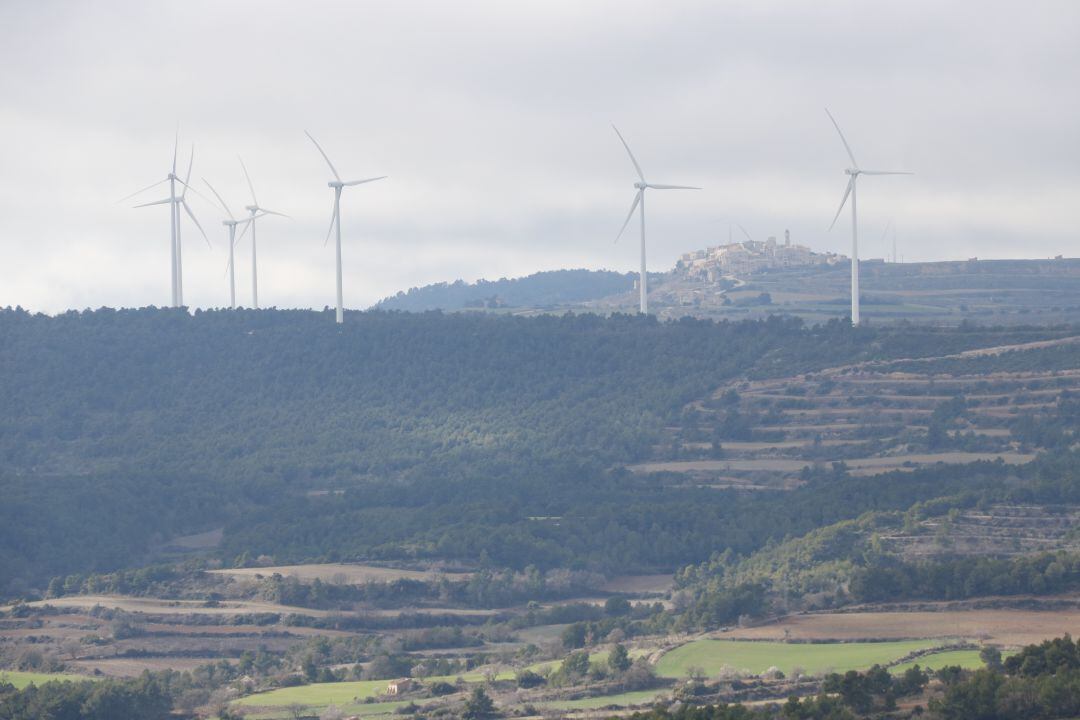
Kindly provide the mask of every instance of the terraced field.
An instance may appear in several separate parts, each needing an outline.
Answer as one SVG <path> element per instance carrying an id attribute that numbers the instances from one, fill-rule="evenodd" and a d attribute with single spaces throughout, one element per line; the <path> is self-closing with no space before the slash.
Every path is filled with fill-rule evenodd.
<path id="1" fill-rule="evenodd" d="M 1015 434 L 1025 418 L 1051 413 L 1063 399 L 1080 393 L 1080 370 L 1074 366 L 1037 372 L 994 370 L 996 366 L 1022 365 L 1034 355 L 1080 353 L 1080 338 L 1066 338 L 990 348 L 931 358 L 864 363 L 833 368 L 814 373 L 763 380 L 742 379 L 719 388 L 709 397 L 687 405 L 683 424 L 667 428 L 665 440 L 655 447 L 653 460 L 628 467 L 636 473 L 665 473 L 665 483 L 761 489 L 789 489 L 799 485 L 807 469 L 841 463 L 851 475 L 867 476 L 943 463 L 1001 462 L 1020 465 L 1033 460 L 1040 448 Z M 1077 519 L 1072 510 L 1055 518 L 1017 507 L 994 517 L 994 524 L 1002 526 L 1015 520 L 1037 524 L 1040 519 L 1064 527 Z M 1021 538 L 1022 550 L 1038 541 Z"/>
<path id="2" fill-rule="evenodd" d="M 942 602 L 919 604 L 920 609 L 855 612 L 827 612 L 803 614 L 782 618 L 771 624 L 728 631 L 723 636 L 739 639 L 779 641 L 785 638 L 806 641 L 844 641 L 864 639 L 897 640 L 919 637 L 932 639 L 936 645 L 955 638 L 1013 646 L 1021 646 L 1060 636 L 1064 633 L 1080 634 L 1080 610 L 1075 606 L 1052 610 L 1010 609 L 973 609 Z M 1063 597 L 1056 600 L 1061 603 L 1075 603 L 1076 598 Z"/>

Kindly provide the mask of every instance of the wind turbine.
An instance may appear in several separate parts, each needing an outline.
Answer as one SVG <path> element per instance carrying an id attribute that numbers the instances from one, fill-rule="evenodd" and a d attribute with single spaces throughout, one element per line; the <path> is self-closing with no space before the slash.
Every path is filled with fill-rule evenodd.
<path id="1" fill-rule="evenodd" d="M 343 305 L 340 214 L 340 199 L 343 188 L 367 183 L 383 179 L 388 176 L 382 176 L 352 181 L 343 181 L 325 152 L 310 133 L 305 130 L 306 134 L 316 147 L 330 168 L 335 179 L 328 182 L 328 186 L 334 190 L 334 202 L 331 223 L 324 245 L 328 242 L 331 234 L 336 229 L 336 293 L 337 297 L 336 316 L 336 322 L 339 324 L 343 323 Z"/>
<path id="2" fill-rule="evenodd" d="M 235 309 L 236 305 L 235 298 L 235 274 L 234 249 L 237 242 L 240 238 L 236 238 L 236 227 L 244 224 L 246 233 L 247 227 L 253 227 L 255 219 L 263 216 L 255 214 L 242 220 L 236 220 L 222 197 L 204 177 L 204 182 L 218 200 L 229 218 L 222 220 L 222 224 L 227 228 L 229 243 L 229 256 L 227 270 L 229 278 L 230 300 L 230 309 Z"/>
<path id="3" fill-rule="evenodd" d="M 897 235 L 893 219 L 890 218 L 882 234 L 882 243 L 888 235 L 890 230 L 892 231 L 892 263 L 897 264 L 897 243 L 896 245 Z"/>
<path id="4" fill-rule="evenodd" d="M 209 239 L 190 208 L 186 202 L 186 191 L 191 188 L 196 194 L 200 194 L 188 185 L 193 165 L 194 147 L 192 145 L 188 168 L 180 195 L 176 200 L 178 208 L 182 207 L 199 230 L 207 244 L 208 248 L 212 249 Z M 176 283 L 178 304 L 184 306 L 183 291 L 182 249 L 181 230 L 181 217 L 177 208 L 176 215 L 176 267 L 177 279 Z"/>
<path id="5" fill-rule="evenodd" d="M 186 189 L 189 187 L 187 180 L 181 180 L 176 174 L 176 166 L 178 150 L 178 132 L 174 142 L 174 153 L 171 170 L 164 179 L 150 185 L 122 198 L 117 202 L 122 202 L 164 183 L 169 182 L 169 197 L 161 200 L 137 205 L 136 208 L 165 204 L 170 204 L 171 298 L 171 306 L 175 308 L 182 306 L 182 295 L 179 238 L 179 208 L 181 204 L 202 232 L 202 230 L 185 200 L 183 192 L 179 197 L 176 193 L 178 183 Z M 190 178 L 191 166 L 193 162 L 193 148 L 188 170 L 188 181 Z"/>
<path id="6" fill-rule="evenodd" d="M 636 209 L 640 206 L 640 219 L 641 235 L 639 285 L 640 295 L 640 311 L 643 315 L 648 313 L 647 280 L 645 233 L 645 193 L 646 189 L 667 190 L 701 190 L 697 187 L 647 183 L 641 168 L 625 140 L 617 128 L 613 125 L 615 131 L 627 152 L 639 178 L 634 184 L 637 191 L 629 212 L 615 240 L 617 242 L 628 225 Z"/>
<path id="7" fill-rule="evenodd" d="M 254 220 L 265 215 L 276 215 L 284 217 L 289 217 L 282 213 L 269 210 L 259 206 L 251 180 L 242 158 L 238 156 L 241 165 L 252 197 L 252 204 L 245 207 L 250 213 L 250 225 L 244 228 L 245 233 L 250 226 L 252 237 L 252 254 L 251 258 L 252 264 L 252 298 L 253 308 L 258 309 L 257 254 L 255 224 Z"/>
<path id="8" fill-rule="evenodd" d="M 837 122 L 826 107 L 825 111 L 838 133 L 853 166 L 844 171 L 849 177 L 848 183 L 836 214 L 829 227 L 830 231 L 835 224 L 849 196 L 851 197 L 852 221 L 851 294 L 851 312 L 852 324 L 857 327 L 860 323 L 859 270 L 858 247 L 858 230 L 856 206 L 856 190 L 857 180 L 860 175 L 909 175 L 914 173 L 901 171 L 884 171 L 864 170 L 859 167 L 854 155 Z"/>

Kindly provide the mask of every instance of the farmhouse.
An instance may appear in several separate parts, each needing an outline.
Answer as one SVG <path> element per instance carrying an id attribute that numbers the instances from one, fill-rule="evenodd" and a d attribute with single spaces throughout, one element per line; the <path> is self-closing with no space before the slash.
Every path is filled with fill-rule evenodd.
<path id="1" fill-rule="evenodd" d="M 387 685 L 387 695 L 398 695 L 414 689 L 415 685 L 414 681 L 411 679 L 405 678 L 392 681 Z"/>

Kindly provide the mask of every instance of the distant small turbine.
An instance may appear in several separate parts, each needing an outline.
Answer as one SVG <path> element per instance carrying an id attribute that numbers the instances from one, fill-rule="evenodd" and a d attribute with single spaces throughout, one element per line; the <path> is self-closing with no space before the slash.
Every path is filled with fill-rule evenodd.
<path id="1" fill-rule="evenodd" d="M 640 297 L 640 311 L 643 315 L 648 313 L 647 276 L 645 236 L 645 189 L 668 190 L 678 189 L 695 190 L 701 190 L 697 187 L 657 184 L 648 183 L 645 179 L 641 168 L 625 140 L 615 125 L 612 126 L 627 152 L 640 180 L 633 184 L 637 191 L 629 212 L 615 240 L 617 242 L 627 227 L 636 209 L 640 206 L 640 220 L 641 234 L 640 257 L 639 285 Z"/>
<path id="2" fill-rule="evenodd" d="M 236 226 L 245 225 L 245 233 L 249 226 L 253 227 L 255 219 L 263 216 L 254 214 L 250 217 L 239 221 L 235 219 L 222 197 L 204 177 L 204 182 L 221 204 L 222 208 L 229 217 L 221 222 L 228 230 L 228 250 L 229 254 L 227 268 L 229 280 L 230 302 L 230 309 L 235 309 L 236 305 L 235 294 L 235 275 L 234 248 L 239 239 L 236 235 Z"/>
<path id="3" fill-rule="evenodd" d="M 335 180 L 328 181 L 328 186 L 334 190 L 334 202 L 331 223 L 324 245 L 325 246 L 336 227 L 336 322 L 339 324 L 343 323 L 343 300 L 342 277 L 341 242 L 340 211 L 340 199 L 343 187 L 359 185 L 383 179 L 388 176 L 382 176 L 352 181 L 343 181 L 325 152 L 310 133 L 305 130 L 306 134 L 316 147 L 332 171 Z"/>
<path id="4" fill-rule="evenodd" d="M 252 197 L 252 204 L 245 207 L 250 212 L 250 226 L 252 237 L 251 243 L 252 253 L 251 257 L 252 267 L 252 298 L 253 308 L 258 309 L 258 288 L 257 255 L 255 219 L 264 215 L 275 215 L 289 217 L 283 213 L 277 212 L 263 208 L 259 206 L 251 180 L 242 158 L 238 156 L 241 165 Z M 246 226 L 243 232 L 248 231 Z"/>
<path id="5" fill-rule="evenodd" d="M 851 312 L 852 324 L 857 327 L 860 323 L 860 306 L 858 240 L 858 229 L 856 207 L 856 188 L 857 180 L 860 175 L 910 175 L 914 173 L 901 171 L 873 171 L 860 169 L 851 149 L 832 114 L 826 109 L 826 113 L 837 131 L 853 166 L 843 171 L 850 177 L 839 207 L 829 228 L 834 226 L 850 194 L 852 211 L 852 247 L 851 270 Z"/>
<path id="6" fill-rule="evenodd" d="M 897 237 L 896 228 L 893 219 L 890 218 L 882 234 L 882 242 L 884 242 L 889 233 L 890 229 L 892 232 L 892 263 L 897 264 Z"/>

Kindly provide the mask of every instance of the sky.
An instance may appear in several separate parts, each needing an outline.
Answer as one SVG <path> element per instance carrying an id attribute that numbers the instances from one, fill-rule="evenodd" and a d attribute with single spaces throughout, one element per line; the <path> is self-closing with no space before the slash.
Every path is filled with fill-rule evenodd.
<path id="1" fill-rule="evenodd" d="M 169 173 L 178 126 L 181 176 L 194 144 L 193 187 L 205 194 L 208 179 L 237 215 L 251 202 L 237 156 L 247 163 L 260 204 L 291 216 L 260 220 L 257 235 L 261 306 L 321 308 L 334 303 L 334 244 L 325 245 L 332 204 L 329 170 L 303 131 L 316 136 L 346 180 L 388 174 L 388 179 L 344 190 L 342 204 L 345 307 L 365 307 L 399 291 L 434 282 L 520 276 L 557 268 L 636 270 L 639 250 L 635 225 L 613 243 L 633 199 L 635 173 L 611 126 L 619 126 L 651 182 L 702 186 L 703 191 L 651 192 L 647 205 L 649 270 L 668 270 L 682 253 L 741 238 L 740 224 L 758 241 L 790 230 L 792 241 L 823 251 L 850 253 L 851 227 L 847 212 L 828 230 L 846 184 L 847 156 L 823 109 L 833 111 L 863 168 L 914 171 L 911 177 L 864 177 L 858 186 L 861 257 L 891 254 L 891 221 L 903 260 L 1080 256 L 1080 2 L 982 0 L 667 2 L 512 1 L 472 2 L 209 2 L 1 0 L 0 13 L 0 304 L 53 313 L 71 309 L 169 304 L 169 207 L 131 208 L 166 196 L 163 185 L 124 203 L 117 200 Z M 224 212 L 191 192 L 187 197 L 211 244 L 188 222 L 182 226 L 185 303 L 194 308 L 228 304 Z M 251 247 L 247 236 L 236 247 L 238 302 L 250 305 Z"/>

